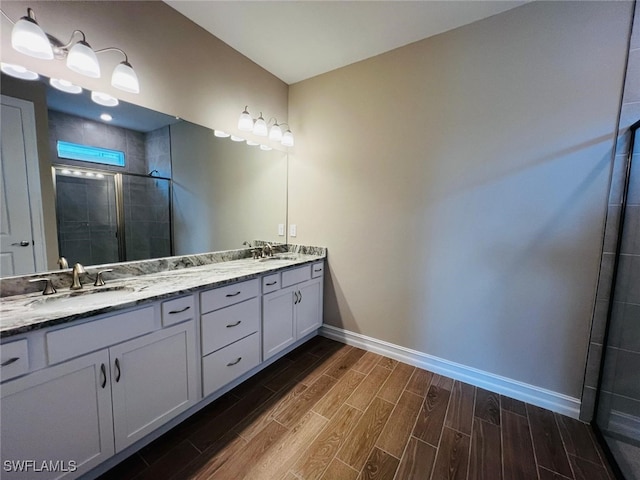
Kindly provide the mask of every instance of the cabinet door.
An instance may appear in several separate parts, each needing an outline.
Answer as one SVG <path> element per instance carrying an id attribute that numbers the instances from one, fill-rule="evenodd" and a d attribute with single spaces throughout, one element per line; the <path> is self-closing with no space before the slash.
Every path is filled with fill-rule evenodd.
<path id="1" fill-rule="evenodd" d="M 1 437 L 2 479 L 76 478 L 113 455 L 114 449 L 108 350 L 103 350 L 31 374 L 3 384 L 0 414 L 1 420 Z M 30 461 L 34 464 L 23 463 L 23 472 L 9 471 L 18 469 L 21 461 Z"/>
<path id="2" fill-rule="evenodd" d="M 155 332 L 110 348 L 112 392 L 116 452 L 120 451 L 195 404 L 197 392 L 194 322 L 192 321 Z"/>
<path id="3" fill-rule="evenodd" d="M 304 283 L 298 286 L 298 295 L 299 299 L 296 305 L 296 318 L 297 340 L 322 326 L 322 291 L 323 287 L 322 278 L 318 278 Z"/>
<path id="4" fill-rule="evenodd" d="M 295 341 L 294 304 L 294 289 L 290 288 L 271 293 L 263 296 L 263 360 L 265 360 L 282 350 Z"/>

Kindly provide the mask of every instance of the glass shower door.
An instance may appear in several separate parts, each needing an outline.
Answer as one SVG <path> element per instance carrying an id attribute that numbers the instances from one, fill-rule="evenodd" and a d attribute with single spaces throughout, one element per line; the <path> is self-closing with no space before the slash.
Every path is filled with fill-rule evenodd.
<path id="1" fill-rule="evenodd" d="M 616 266 L 614 268 L 614 285 L 604 352 L 595 423 L 621 470 L 627 480 L 640 480 L 640 138 L 636 123 L 631 153 L 627 161 L 627 173 L 621 209 L 621 219 Z"/>
<path id="2" fill-rule="evenodd" d="M 66 257 L 70 265 L 77 263 L 92 265 L 119 262 L 118 226 L 115 179 L 113 175 L 91 170 L 59 167 L 55 169 L 56 203 L 59 249 L 60 256 Z"/>

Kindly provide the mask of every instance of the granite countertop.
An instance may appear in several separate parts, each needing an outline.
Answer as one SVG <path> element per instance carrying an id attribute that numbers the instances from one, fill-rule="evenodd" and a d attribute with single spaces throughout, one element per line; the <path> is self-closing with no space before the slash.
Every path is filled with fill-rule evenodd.
<path id="1" fill-rule="evenodd" d="M 5 338 L 13 335 L 136 306 L 167 298 L 179 294 L 191 293 L 202 289 L 219 287 L 228 284 L 258 277 L 264 274 L 324 259 L 325 255 L 296 253 L 282 258 L 275 257 L 266 261 L 247 259 L 226 261 L 176 270 L 171 270 L 124 278 L 109 280 L 105 273 L 105 280 L 107 284 L 103 287 L 95 287 L 85 279 L 85 287 L 81 290 L 72 292 L 68 289 L 59 289 L 57 294 L 44 296 L 40 293 L 31 293 L 0 298 L 0 338 Z"/>

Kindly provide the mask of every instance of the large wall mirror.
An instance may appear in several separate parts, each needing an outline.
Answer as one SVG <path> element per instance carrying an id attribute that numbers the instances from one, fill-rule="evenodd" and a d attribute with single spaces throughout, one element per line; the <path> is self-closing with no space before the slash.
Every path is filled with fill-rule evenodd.
<path id="1" fill-rule="evenodd" d="M 263 149 L 216 136 L 212 130 L 174 117 L 123 102 L 113 107 L 101 106 L 92 101 L 87 90 L 75 95 L 51 88 L 46 77 L 34 82 L 2 76 L 2 184 L 3 190 L 1 276 L 25 274 L 54 269 L 58 256 L 65 256 L 68 261 L 91 265 L 243 248 L 243 242 L 259 239 L 275 243 L 285 243 L 287 204 L 287 156 L 285 152 Z M 31 134 L 20 122 L 34 122 Z M 29 103 L 33 103 L 34 119 L 28 117 Z M 29 151 L 39 157 L 29 165 Z M 24 113 L 20 108 L 26 97 L 29 101 Z M 18 131 L 25 131 L 25 138 L 19 138 Z M 25 154 L 15 156 L 22 149 Z"/>

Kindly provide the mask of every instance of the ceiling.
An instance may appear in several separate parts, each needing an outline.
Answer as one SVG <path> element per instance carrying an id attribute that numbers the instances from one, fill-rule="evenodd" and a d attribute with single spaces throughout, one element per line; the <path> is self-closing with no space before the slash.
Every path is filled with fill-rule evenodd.
<path id="1" fill-rule="evenodd" d="M 493 1 L 486 0 L 410 1 L 276 1 L 266 0 L 204 1 L 164 0 L 167 4 L 288 84 L 297 82 L 499 13 L 521 5 L 528 1 L 505 0 Z"/>

